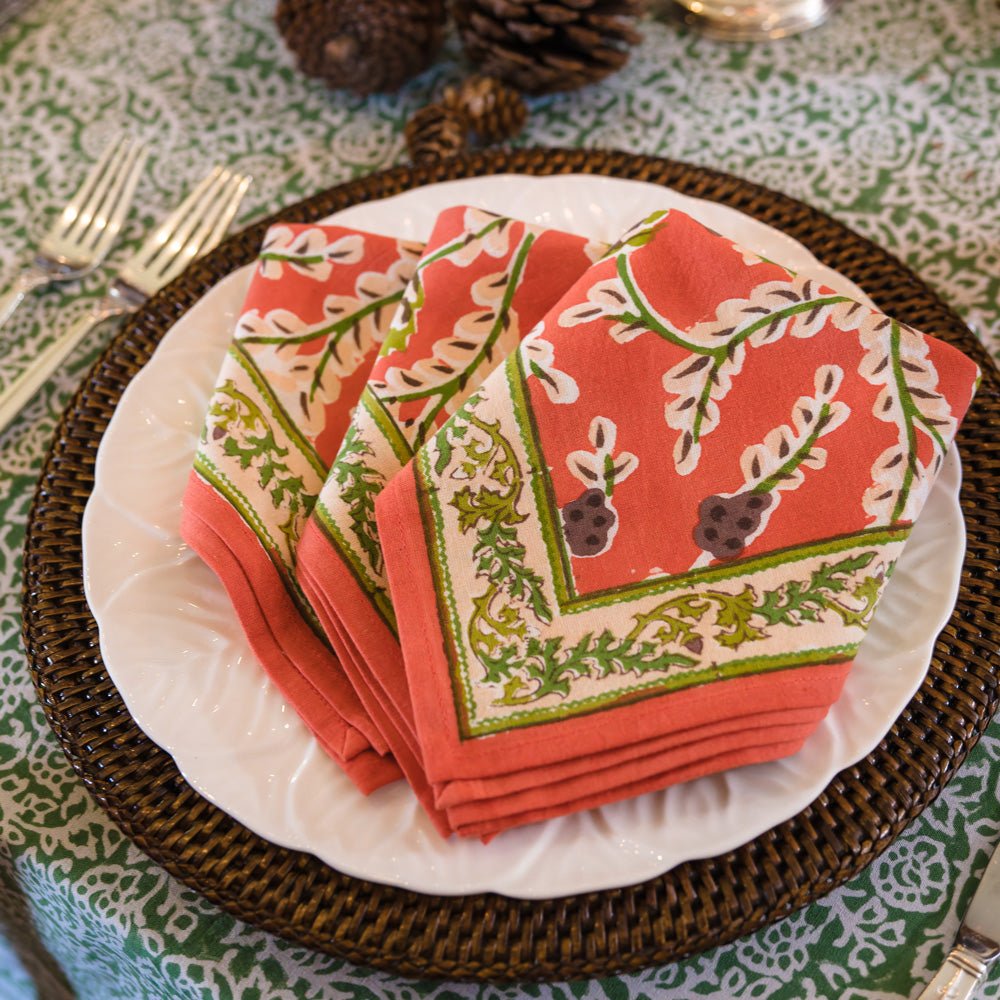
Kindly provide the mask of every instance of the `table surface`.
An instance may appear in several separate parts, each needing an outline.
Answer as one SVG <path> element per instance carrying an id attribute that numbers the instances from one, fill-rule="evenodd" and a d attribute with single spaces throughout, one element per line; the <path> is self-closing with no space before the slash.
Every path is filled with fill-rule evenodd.
<path id="1" fill-rule="evenodd" d="M 402 980 L 298 947 L 234 919 L 179 883 L 139 851 L 107 818 L 69 768 L 35 697 L 20 640 L 21 551 L 34 484 L 59 415 L 111 330 L 75 355 L 0 439 L 0 998 L 203 998 L 566 998 L 902 998 L 916 996 L 941 962 L 1000 832 L 1000 739 L 994 724 L 943 794 L 868 870 L 832 894 L 777 925 L 684 962 L 621 977 L 566 984 L 497 987 Z M 624 70 L 600 86 L 530 101 L 530 119 L 516 144 L 622 148 L 727 170 L 803 199 L 895 252 L 937 290 L 1000 356 L 1000 7 L 992 0 L 848 0 L 826 26 L 794 39 L 758 45 L 713 43 L 661 17 L 643 22 L 643 41 Z M 436 66 L 395 95 L 364 99 L 326 88 L 297 74 L 272 25 L 273 0 L 40 0 L 0 30 L 0 286 L 5 286 L 111 136 L 123 129 L 146 136 L 154 151 L 113 260 L 122 260 L 183 190 L 216 161 L 236 163 L 256 177 L 238 224 L 256 219 L 317 190 L 405 159 L 402 127 L 410 114 L 468 71 L 453 40 Z M 77 284 L 35 294 L 1 333 L 0 385 L 6 384 L 47 338 L 70 322 L 105 287 L 107 269 Z M 980 995 L 1000 996 L 1000 971 L 994 970 Z"/>

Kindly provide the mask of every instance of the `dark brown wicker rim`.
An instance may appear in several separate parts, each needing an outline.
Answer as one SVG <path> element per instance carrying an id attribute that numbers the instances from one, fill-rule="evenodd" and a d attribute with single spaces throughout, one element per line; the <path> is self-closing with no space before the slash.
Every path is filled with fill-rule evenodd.
<path id="1" fill-rule="evenodd" d="M 107 349 L 64 414 L 41 477 L 30 518 L 24 564 L 24 638 L 38 696 L 72 765 L 105 810 L 140 847 L 173 874 L 234 915 L 301 944 L 397 973 L 438 978 L 496 980 L 550 980 L 599 976 L 671 961 L 729 941 L 801 908 L 851 877 L 875 858 L 936 797 L 977 741 L 997 708 L 998 544 L 1000 537 L 1000 378 L 986 351 L 955 314 L 894 257 L 813 208 L 743 180 L 683 163 L 608 151 L 526 149 L 486 152 L 426 167 L 399 167 L 335 187 L 279 213 L 284 220 L 314 220 L 341 209 L 436 181 L 497 173 L 544 175 L 575 172 L 645 180 L 734 207 L 800 240 L 822 261 L 860 284 L 887 313 L 962 348 L 983 368 L 983 384 L 959 436 L 965 464 L 962 498 L 969 542 L 957 607 L 938 641 L 928 677 L 876 751 L 835 777 L 820 796 L 798 815 L 731 853 L 681 866 L 644 884 L 551 900 L 526 901 L 489 894 L 439 898 L 347 877 L 307 854 L 282 849 L 260 838 L 192 791 L 167 755 L 138 729 L 103 668 L 96 627 L 83 594 L 80 525 L 92 484 L 96 450 L 121 393 L 171 325 L 225 274 L 253 259 L 269 219 L 235 235 L 147 304 Z"/>

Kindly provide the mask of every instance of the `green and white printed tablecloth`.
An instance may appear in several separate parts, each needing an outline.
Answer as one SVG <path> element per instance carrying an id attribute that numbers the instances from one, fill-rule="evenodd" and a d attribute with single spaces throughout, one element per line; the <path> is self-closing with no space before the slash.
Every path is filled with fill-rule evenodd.
<path id="1" fill-rule="evenodd" d="M 915 996 L 940 963 L 1000 831 L 1000 741 L 993 727 L 937 802 L 869 869 L 839 891 L 769 929 L 684 962 L 634 975 L 561 985 L 499 987 L 414 982 L 361 968 L 290 944 L 231 918 L 163 872 L 114 828 L 70 770 L 34 696 L 20 640 L 20 555 L 33 485 L 59 413 L 97 351 L 97 342 L 57 376 L 0 440 L 0 965 L 0 998 L 260 998 L 599 998 L 903 998 Z M 806 200 L 895 252 L 931 283 L 1000 355 L 1000 14 L 995 0 L 847 0 L 826 27 L 784 42 L 757 45 L 713 43 L 662 20 L 644 23 L 644 40 L 625 70 L 601 86 L 531 102 L 531 118 L 518 143 L 619 148 L 719 167 Z M 272 0 L 39 0 L 0 32 L 0 285 L 6 285 L 32 243 L 112 135 L 123 128 L 147 136 L 155 150 L 117 256 L 124 256 L 178 195 L 214 161 L 236 161 L 255 176 L 243 223 L 334 183 L 399 162 L 405 155 L 401 128 L 410 113 L 464 72 L 455 50 L 398 95 L 364 100 L 326 89 L 297 75 L 271 23 Z M 1 334 L 0 385 L 10 380 L 46 335 L 70 322 L 102 288 L 102 274 L 77 286 L 35 295 Z M 1000 975 L 994 971 L 981 995 L 1000 996 Z"/>

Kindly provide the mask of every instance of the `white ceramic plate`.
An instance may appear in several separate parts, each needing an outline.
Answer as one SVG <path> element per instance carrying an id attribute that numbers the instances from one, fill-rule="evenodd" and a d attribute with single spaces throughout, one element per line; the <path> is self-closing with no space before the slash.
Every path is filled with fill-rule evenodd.
<path id="1" fill-rule="evenodd" d="M 104 663 L 139 726 L 174 757 L 182 774 L 199 792 L 262 836 L 278 844 L 309 851 L 345 873 L 430 893 L 455 894 L 490 890 L 525 898 L 541 898 L 631 884 L 654 876 L 683 861 L 727 851 L 797 813 L 818 795 L 833 775 L 873 749 L 923 680 L 937 634 L 954 604 L 964 550 L 964 526 L 957 500 L 961 466 L 952 453 L 894 574 L 840 701 L 800 753 L 782 761 L 734 770 L 611 806 L 506 833 L 487 845 L 438 837 L 402 781 L 365 799 L 323 753 L 254 660 L 220 583 L 179 537 L 181 499 L 208 400 L 252 271 L 246 267 L 224 279 L 172 328 L 149 363 L 128 386 L 99 449 L 95 485 L 83 522 L 85 592 L 98 623 Z M 453 204 L 471 204 L 608 240 L 653 209 L 677 206 L 744 245 L 859 296 L 859 290 L 818 264 L 799 243 L 737 212 L 644 183 L 582 176 L 541 178 L 500 176 L 443 183 L 349 209 L 335 217 L 341 224 L 412 238 L 426 238 L 438 211 Z"/>

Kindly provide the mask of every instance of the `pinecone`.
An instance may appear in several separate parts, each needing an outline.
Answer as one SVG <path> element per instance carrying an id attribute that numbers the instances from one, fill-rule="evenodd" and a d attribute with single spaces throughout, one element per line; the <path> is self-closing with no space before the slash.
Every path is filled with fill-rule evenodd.
<path id="1" fill-rule="evenodd" d="M 641 39 L 632 22 L 646 10 L 648 0 L 454 0 L 453 11 L 467 56 L 485 74 L 499 77 L 528 93 L 540 93 L 572 89 L 599 80 L 618 69 L 627 61 L 630 47 Z"/>
<path id="2" fill-rule="evenodd" d="M 439 104 L 431 104 L 420 109 L 412 115 L 405 127 L 404 135 L 412 160 L 417 163 L 430 163 L 458 153 L 465 148 L 469 125 L 468 121 L 459 109 L 445 107 Z"/>
<path id="3" fill-rule="evenodd" d="M 481 142 L 488 144 L 511 138 L 521 130 L 527 116 L 527 108 L 519 92 L 514 88 L 493 77 L 483 76 L 472 76 L 467 78 L 457 87 L 446 88 L 442 102 L 446 107 L 458 109 L 465 114 L 473 131 Z"/>
<path id="4" fill-rule="evenodd" d="M 699 522 L 694 531 L 694 541 L 703 549 L 718 559 L 733 559 L 742 552 L 750 535 L 759 528 L 762 515 L 774 502 L 770 493 L 754 493 L 747 491 L 728 498 L 713 494 L 699 503 Z"/>
<path id="5" fill-rule="evenodd" d="M 359 94 L 394 91 L 410 78 L 429 66 L 440 47 L 446 14 L 444 0 L 279 0 L 274 19 L 288 47 L 295 55 L 300 69 L 307 75 L 322 78 L 332 87 L 350 89 Z"/>

